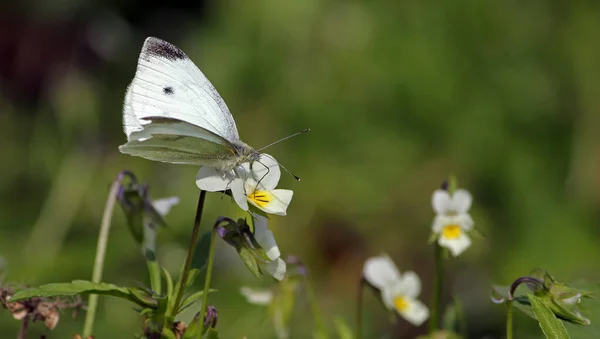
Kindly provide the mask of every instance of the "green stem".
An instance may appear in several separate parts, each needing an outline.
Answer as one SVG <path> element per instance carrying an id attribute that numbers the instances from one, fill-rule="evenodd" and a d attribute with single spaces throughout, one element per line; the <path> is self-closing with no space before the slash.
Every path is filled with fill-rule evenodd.
<path id="1" fill-rule="evenodd" d="M 435 269 L 436 269 L 434 281 L 434 287 L 432 304 L 431 305 L 432 315 L 429 322 L 429 333 L 431 334 L 435 332 L 438 328 L 439 324 L 441 309 L 441 293 L 443 282 L 443 251 L 441 247 L 437 244 L 435 244 L 434 257 L 435 255 Z"/>
<path id="2" fill-rule="evenodd" d="M 205 198 L 206 196 L 206 191 L 201 190 L 200 194 L 192 233 L 183 272 L 180 278 L 179 291 L 178 289 L 173 309 L 176 313 L 180 309 L 183 296 L 185 292 L 187 286 L 187 282 L 193 259 L 196 246 L 200 235 L 199 228 L 201 220 Z"/>
<path id="3" fill-rule="evenodd" d="M 506 338 L 508 339 L 512 339 L 513 337 L 513 324 L 512 309 L 513 309 L 512 305 L 513 301 L 509 299 L 506 303 L 507 307 L 506 320 Z"/>
<path id="4" fill-rule="evenodd" d="M 319 333 L 322 334 L 322 338 L 328 338 L 327 331 L 326 326 L 325 326 L 316 295 L 313 288 L 310 280 L 307 273 L 304 278 L 310 305 L 312 313 L 314 318 L 315 324 Z"/>
<path id="5" fill-rule="evenodd" d="M 208 306 L 208 297 L 210 285 L 211 281 L 215 246 L 216 240 L 217 231 L 217 227 L 213 227 L 211 235 L 211 239 L 210 243 L 209 252 L 206 275 L 204 285 L 202 306 L 200 314 L 197 321 L 201 322 L 201 330 L 197 334 L 197 338 L 201 338 L 204 332 L 205 328 L 205 323 L 204 318 L 205 318 Z"/>
<path id="6" fill-rule="evenodd" d="M 360 339 L 362 334 L 362 297 L 363 293 L 362 293 L 365 281 L 364 277 L 361 277 L 358 288 L 357 299 L 356 314 L 355 335 L 355 339 Z"/>
<path id="7" fill-rule="evenodd" d="M 95 260 L 92 277 L 92 282 L 96 283 L 101 282 L 108 239 L 111 223 L 112 215 L 116 201 L 118 191 L 120 184 L 120 177 L 114 181 L 110 189 L 105 208 L 100 229 Z M 86 338 L 92 335 L 98 300 L 98 294 L 90 294 L 88 302 L 88 308 L 84 324 L 83 333 L 83 337 Z"/>

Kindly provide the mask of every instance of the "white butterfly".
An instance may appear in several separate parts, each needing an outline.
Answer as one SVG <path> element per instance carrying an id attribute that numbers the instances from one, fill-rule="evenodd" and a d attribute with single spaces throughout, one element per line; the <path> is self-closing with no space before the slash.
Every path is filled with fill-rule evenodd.
<path id="1" fill-rule="evenodd" d="M 243 163 L 259 160 L 260 153 L 240 140 L 235 122 L 226 104 L 214 87 L 184 52 L 168 42 L 149 36 L 145 41 L 139 57 L 136 74 L 126 92 L 123 115 L 124 131 L 128 139 L 127 143 L 118 147 L 122 153 L 138 156 L 151 160 L 179 164 L 189 164 L 213 167 L 223 175 L 216 190 L 223 190 L 222 184 L 228 182 L 234 170 Z"/>

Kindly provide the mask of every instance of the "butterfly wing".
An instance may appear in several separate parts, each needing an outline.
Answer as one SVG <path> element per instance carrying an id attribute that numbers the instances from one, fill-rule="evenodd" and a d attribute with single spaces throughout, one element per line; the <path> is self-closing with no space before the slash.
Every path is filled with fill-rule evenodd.
<path id="1" fill-rule="evenodd" d="M 121 152 L 129 155 L 138 156 L 151 160 L 179 164 L 207 165 L 219 168 L 219 163 L 237 157 L 237 152 L 234 146 L 223 138 L 207 130 L 187 122 L 171 118 L 157 117 L 147 117 L 149 123 L 144 122 L 140 130 L 134 131 L 129 135 L 129 142 L 119 147 Z"/>
<path id="2" fill-rule="evenodd" d="M 239 140 L 238 132 L 232 116 L 227 106 L 214 87 L 205 76 L 187 56 L 184 52 L 168 42 L 156 38 L 148 37 L 144 44 L 138 60 L 138 65 L 135 76 L 128 88 L 125 97 L 123 122 L 125 133 L 131 143 L 134 133 L 142 130 L 145 123 L 144 118 L 151 117 L 166 117 L 179 120 L 196 126 L 220 137 L 220 141 L 234 142 Z"/>

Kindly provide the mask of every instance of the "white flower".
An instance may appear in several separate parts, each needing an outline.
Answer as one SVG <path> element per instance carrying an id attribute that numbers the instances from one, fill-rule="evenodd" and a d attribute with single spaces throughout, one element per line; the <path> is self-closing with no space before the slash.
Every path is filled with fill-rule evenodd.
<path id="1" fill-rule="evenodd" d="M 152 204 L 155 209 L 162 217 L 166 216 L 169 212 L 173 206 L 179 203 L 179 199 L 176 195 L 171 197 L 156 200 L 152 202 Z"/>
<path id="2" fill-rule="evenodd" d="M 383 302 L 388 309 L 397 311 L 402 317 L 414 325 L 419 327 L 429 316 L 429 309 L 420 301 L 417 298 L 421 290 L 421 282 L 418 276 L 413 272 L 406 272 L 401 275 L 392 260 L 386 256 L 371 257 L 364 263 L 363 274 L 364 278 L 373 286 L 380 290 Z"/>
<path id="3" fill-rule="evenodd" d="M 281 281 L 284 277 L 286 272 L 286 262 L 280 258 L 281 254 L 276 242 L 272 231 L 268 229 L 266 217 L 256 216 L 253 218 L 254 222 L 254 237 L 257 242 L 266 253 L 270 261 L 266 261 L 261 264 L 261 268 L 268 272 L 270 274 L 276 279 Z"/>
<path id="4" fill-rule="evenodd" d="M 282 189 L 275 189 L 278 183 L 281 174 L 279 166 L 276 160 L 271 156 L 267 154 L 261 154 L 259 160 L 249 163 L 245 163 L 241 165 L 235 170 L 226 173 L 222 173 L 211 167 L 202 167 L 198 172 L 196 180 L 197 186 L 203 190 L 212 191 L 223 191 L 230 188 L 234 199 L 239 206 L 246 212 L 249 207 L 248 202 L 269 214 L 284 215 L 293 195 L 293 191 Z"/>
<path id="5" fill-rule="evenodd" d="M 258 305 L 268 305 L 272 303 L 273 297 L 273 292 L 270 290 L 260 290 L 254 289 L 247 287 L 240 287 L 240 293 L 246 297 L 247 302 Z"/>
<path id="6" fill-rule="evenodd" d="M 468 212 L 472 202 L 472 196 L 467 190 L 459 189 L 451 196 L 446 190 L 436 190 L 432 197 L 432 206 L 436 213 L 432 228 L 433 232 L 438 235 L 438 244 L 449 249 L 454 256 L 458 256 L 463 252 L 471 245 L 471 241 L 466 232 L 470 231 L 473 227 L 474 223 Z"/>

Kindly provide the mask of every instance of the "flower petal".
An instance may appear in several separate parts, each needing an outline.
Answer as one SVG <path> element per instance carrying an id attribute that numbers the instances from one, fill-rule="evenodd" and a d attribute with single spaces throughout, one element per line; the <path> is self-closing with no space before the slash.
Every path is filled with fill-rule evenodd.
<path id="1" fill-rule="evenodd" d="M 463 230 L 468 231 L 472 229 L 474 225 L 474 222 L 469 213 L 462 213 L 457 216 L 459 226 L 463 229 Z"/>
<path id="2" fill-rule="evenodd" d="M 432 231 L 437 234 L 441 232 L 445 226 L 451 223 L 452 223 L 452 219 L 442 214 L 439 214 L 435 216 L 432 226 Z"/>
<path id="3" fill-rule="evenodd" d="M 471 241 L 469 237 L 463 232 L 456 238 L 452 238 L 452 239 L 444 237 L 443 235 L 439 237 L 438 243 L 440 246 L 448 248 L 451 252 L 453 256 L 458 256 L 467 249 L 471 245 Z"/>
<path id="4" fill-rule="evenodd" d="M 160 215 L 164 217 L 170 210 L 173 206 L 179 203 L 179 198 L 176 196 L 171 196 L 173 197 L 165 198 L 153 201 L 152 204 L 154 208 Z"/>
<path id="5" fill-rule="evenodd" d="M 420 294 L 421 290 L 421 281 L 419 277 L 416 273 L 411 271 L 406 271 L 408 272 L 403 273 L 400 279 L 403 291 L 403 295 L 410 298 L 416 298 Z"/>
<path id="6" fill-rule="evenodd" d="M 287 208 L 289 205 L 293 196 L 293 191 L 289 190 L 281 189 L 276 189 L 266 193 L 269 193 L 271 196 L 271 200 L 266 203 L 261 204 L 262 206 L 258 205 L 254 200 L 248 199 L 253 205 L 266 212 L 270 214 L 273 214 L 285 216 Z"/>
<path id="7" fill-rule="evenodd" d="M 451 201 L 452 208 L 455 212 L 459 214 L 463 213 L 467 213 L 471 206 L 472 202 L 472 197 L 470 193 L 466 190 L 462 189 L 457 189 L 452 196 Z"/>
<path id="8" fill-rule="evenodd" d="M 228 189 L 228 186 L 235 177 L 234 171 L 231 171 L 226 173 L 222 173 L 212 167 L 202 166 L 197 173 L 196 179 L 196 183 L 199 188 L 203 190 L 211 192 L 224 191 Z"/>
<path id="9" fill-rule="evenodd" d="M 276 260 L 262 264 L 262 268 L 263 268 L 276 279 L 280 281 L 284 278 L 286 271 L 286 263 L 281 258 L 277 258 Z"/>
<path id="10" fill-rule="evenodd" d="M 439 189 L 433 192 L 432 199 L 432 204 L 434 211 L 438 214 L 446 214 L 451 207 L 451 199 L 447 191 Z"/>
<path id="11" fill-rule="evenodd" d="M 427 320 L 429 316 L 429 311 L 427 307 L 420 301 L 415 299 L 408 302 L 408 307 L 403 312 L 399 312 L 402 317 L 415 326 L 419 326 L 423 324 Z"/>
<path id="12" fill-rule="evenodd" d="M 272 302 L 273 298 L 273 292 L 270 290 L 260 290 L 254 289 L 247 287 L 240 288 L 240 293 L 245 296 L 248 302 L 252 304 L 263 305 L 268 305 Z"/>
<path id="13" fill-rule="evenodd" d="M 280 168 L 278 162 L 270 155 L 262 153 L 258 161 L 253 162 L 251 166 L 252 170 L 252 178 L 258 182 L 259 184 L 257 189 L 266 190 L 273 190 L 277 185 L 279 181 L 280 177 Z"/>
<path id="14" fill-rule="evenodd" d="M 235 201 L 242 210 L 247 211 L 249 207 L 248 208 L 248 204 L 245 190 L 244 185 L 244 180 L 240 179 L 241 178 L 236 178 L 231 182 L 230 187 L 232 195 Z"/>
<path id="15" fill-rule="evenodd" d="M 265 251 L 267 255 L 271 260 L 275 260 L 280 257 L 280 251 L 275 241 L 274 235 L 272 231 L 268 229 L 267 223 L 267 219 L 265 217 L 256 215 L 254 218 L 254 237 L 258 243 Z"/>
<path id="16" fill-rule="evenodd" d="M 371 285 L 381 290 L 383 295 L 383 290 L 396 283 L 400 280 L 400 273 L 392 260 L 387 256 L 378 256 L 376 257 L 372 257 L 366 260 L 363 269 L 363 276 Z"/>

